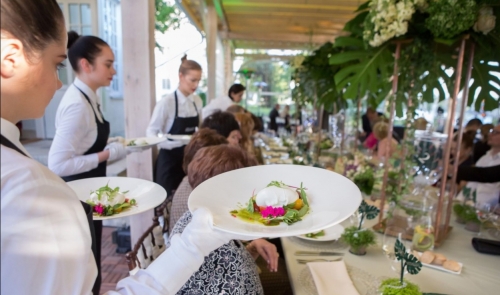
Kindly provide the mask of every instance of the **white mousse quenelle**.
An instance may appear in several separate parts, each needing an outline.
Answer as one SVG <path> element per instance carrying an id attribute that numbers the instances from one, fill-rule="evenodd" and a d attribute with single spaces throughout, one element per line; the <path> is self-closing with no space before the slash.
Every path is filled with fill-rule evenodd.
<path id="1" fill-rule="evenodd" d="M 294 203 L 299 197 L 298 193 L 293 189 L 286 187 L 269 186 L 259 191 L 256 196 L 255 203 L 260 207 L 269 207 L 267 206 L 276 207 L 282 207 L 289 204 Z"/>

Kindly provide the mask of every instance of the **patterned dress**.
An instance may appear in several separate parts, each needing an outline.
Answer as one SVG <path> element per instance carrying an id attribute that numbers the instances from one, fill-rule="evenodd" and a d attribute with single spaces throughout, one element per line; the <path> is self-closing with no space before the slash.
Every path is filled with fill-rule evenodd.
<path id="1" fill-rule="evenodd" d="M 233 295 L 263 295 L 264 293 L 259 277 L 256 264 L 244 245 L 239 241 L 233 240 L 210 253 L 205 259 L 199 270 L 195 273 L 190 278 L 177 294 L 180 295 L 228 294 Z M 191 221 L 192 217 L 191 212 L 186 212 L 178 221 L 173 230 L 172 235 L 182 232 L 187 225 Z"/>

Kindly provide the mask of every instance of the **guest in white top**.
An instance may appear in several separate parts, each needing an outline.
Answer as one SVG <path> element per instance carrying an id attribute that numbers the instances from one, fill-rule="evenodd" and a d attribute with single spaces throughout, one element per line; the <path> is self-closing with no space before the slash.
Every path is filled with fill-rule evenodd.
<path id="1" fill-rule="evenodd" d="M 74 83 L 70 85 L 63 97 L 56 113 L 56 133 L 49 152 L 48 167 L 55 173 L 60 176 L 66 181 L 72 181 L 86 178 L 106 176 L 106 170 L 107 160 L 112 161 L 126 156 L 126 150 L 123 144 L 118 142 L 107 144 L 110 131 L 109 123 L 104 119 L 99 106 L 100 100 L 96 93 L 98 88 L 109 86 L 116 72 L 113 66 L 114 60 L 114 55 L 108 44 L 100 38 L 93 36 L 80 36 L 72 30 L 68 35 L 68 58 L 76 76 Z M 95 253 L 98 269 L 98 276 L 93 290 L 93 294 L 100 294 L 101 273 L 100 268 L 100 257 L 102 230 L 102 221 L 94 221 L 95 236 L 96 238 Z"/>
<path id="2" fill-rule="evenodd" d="M 201 67 L 196 61 L 188 60 L 184 55 L 179 70 L 179 85 L 176 91 L 163 97 L 156 105 L 149 124 L 146 131 L 148 137 L 162 136 L 167 134 L 174 135 L 192 135 L 200 124 L 200 115 L 202 107 L 202 102 L 198 95 L 194 94 L 201 79 L 202 71 Z M 180 141 L 174 141 L 168 140 L 159 144 L 160 150 L 156 163 L 155 174 L 155 182 L 162 186 L 166 190 L 169 197 L 173 195 L 173 191 L 177 189 L 185 174 L 182 168 L 182 163 L 184 152 L 184 143 Z"/>
<path id="3" fill-rule="evenodd" d="M 494 129 L 492 129 L 488 137 L 488 143 L 492 148 L 476 162 L 476 167 L 489 167 L 493 166 L 500 165 L 500 125 L 496 125 Z M 493 206 L 499 203 L 500 195 L 500 182 L 488 183 L 468 182 L 467 187 L 472 189 L 472 191 L 476 190 L 476 198 L 477 202 L 485 203 L 489 203 Z"/>
<path id="4" fill-rule="evenodd" d="M 97 275 L 96 263 L 92 253 L 91 214 L 82 204 L 71 188 L 47 168 L 31 158 L 19 140 L 20 133 L 14 124 L 22 120 L 40 118 L 55 92 L 62 85 L 57 76 L 57 69 L 66 57 L 67 40 L 62 12 L 56 0 L 2 0 L 1 7 L 0 71 L 1 107 L 1 212 L 1 230 L 0 261 L 1 277 L 0 294 L 82 295 L 89 295 Z M 162 254 L 148 268 L 120 281 L 117 286 L 118 290 L 106 294 L 145 294 L 156 295 L 175 294 L 195 271 L 200 267 L 204 259 L 211 251 L 234 239 L 242 239 L 211 229 L 212 220 L 207 210 L 200 209 L 194 212 L 195 225 L 188 225 L 189 233 L 172 237 L 172 246 Z"/>
<path id="5" fill-rule="evenodd" d="M 217 111 L 226 111 L 230 106 L 234 104 L 238 104 L 242 99 L 246 87 L 240 84 L 233 84 L 229 89 L 228 96 L 224 96 L 210 101 L 203 109 L 202 114 L 203 120 L 212 114 Z"/>

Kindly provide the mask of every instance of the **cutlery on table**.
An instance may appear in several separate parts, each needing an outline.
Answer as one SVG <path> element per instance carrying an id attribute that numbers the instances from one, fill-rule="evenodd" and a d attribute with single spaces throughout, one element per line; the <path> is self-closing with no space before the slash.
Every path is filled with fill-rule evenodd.
<path id="1" fill-rule="evenodd" d="M 344 254 L 345 253 L 337 252 L 322 252 L 304 251 L 297 251 L 296 250 L 295 255 L 300 256 L 343 256 Z"/>
<path id="2" fill-rule="evenodd" d="M 305 264 L 309 262 L 330 262 L 339 261 L 343 259 L 341 258 L 338 258 L 334 259 L 297 259 L 297 262 L 300 264 Z"/>

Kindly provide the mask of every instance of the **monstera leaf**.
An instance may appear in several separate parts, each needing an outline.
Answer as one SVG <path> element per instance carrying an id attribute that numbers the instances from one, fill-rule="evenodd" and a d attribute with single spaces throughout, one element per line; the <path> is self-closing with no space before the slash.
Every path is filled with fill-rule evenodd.
<path id="1" fill-rule="evenodd" d="M 418 260 L 418 258 L 413 255 L 409 253 L 405 253 L 405 257 L 404 258 L 407 271 L 411 274 L 414 275 L 419 273 L 422 267 L 422 263 Z"/>
<path id="2" fill-rule="evenodd" d="M 477 99 L 475 101 L 474 108 L 477 112 L 481 110 L 481 106 L 484 100 L 484 111 L 490 111 L 499 107 L 499 101 L 493 96 L 500 97 L 500 66 L 498 61 L 496 61 L 474 60 L 472 75 L 473 82 L 470 86 L 469 90 L 468 105 L 472 105 L 474 101 L 475 95 L 477 95 Z M 492 82 L 496 84 L 495 86 Z"/>
<path id="3" fill-rule="evenodd" d="M 375 48 L 365 48 L 362 39 L 357 39 L 352 38 L 341 38 L 338 45 L 336 40 L 335 46 L 344 46 L 345 49 L 339 53 L 331 55 L 329 60 L 331 65 L 338 65 L 342 68 L 335 74 L 334 78 L 337 89 L 344 89 L 344 97 L 347 99 L 356 99 L 367 94 L 375 95 L 381 97 L 386 97 L 389 90 L 387 86 L 392 73 L 393 61 L 392 52 L 388 43 L 382 46 Z M 382 89 L 386 92 L 379 93 Z"/>
<path id="4" fill-rule="evenodd" d="M 406 251 L 406 249 L 405 245 L 401 242 L 399 238 L 396 241 L 394 248 L 395 254 L 396 257 L 398 261 L 404 260 Z"/>
<path id="5" fill-rule="evenodd" d="M 367 219 L 369 220 L 373 219 L 378 215 L 380 211 L 377 207 L 369 205 L 363 200 L 358 210 L 360 214 L 365 214 Z"/>

